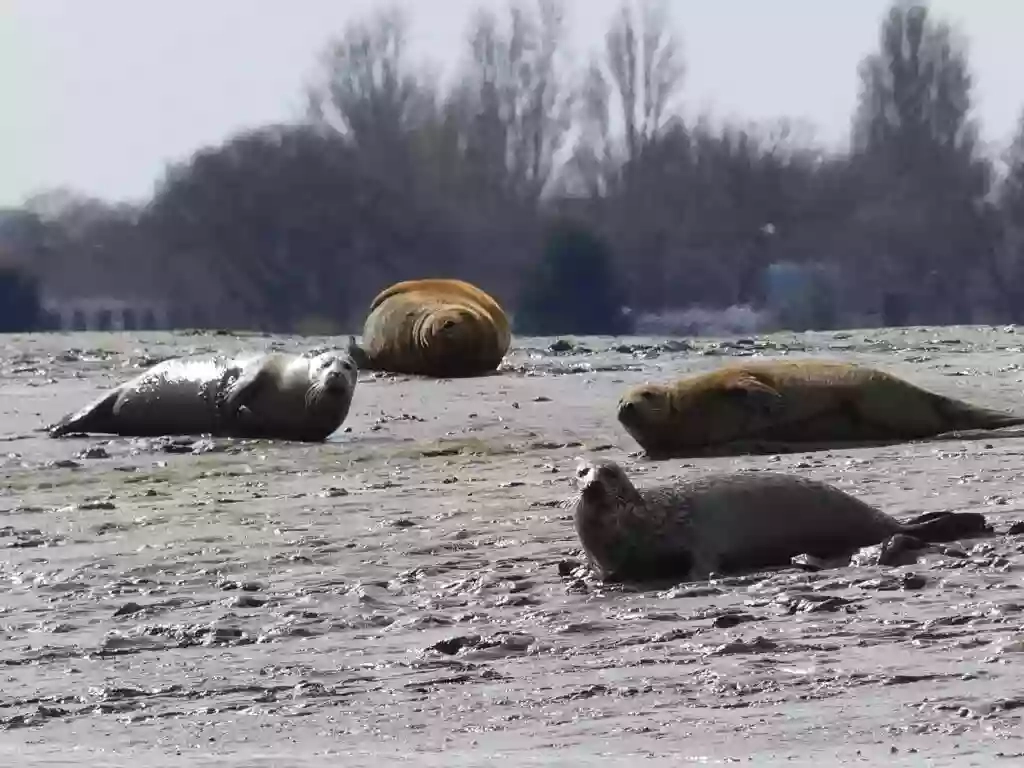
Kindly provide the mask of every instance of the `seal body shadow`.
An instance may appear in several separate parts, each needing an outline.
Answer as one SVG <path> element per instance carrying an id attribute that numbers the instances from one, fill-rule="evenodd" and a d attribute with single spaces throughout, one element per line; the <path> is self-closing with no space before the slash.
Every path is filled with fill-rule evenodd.
<path id="1" fill-rule="evenodd" d="M 337 429 L 347 416 L 356 384 L 358 367 L 346 352 L 328 351 L 317 354 L 291 355 L 276 353 L 250 355 L 236 358 L 220 355 L 177 358 L 160 363 L 47 428 L 54 438 L 76 433 L 106 433 L 127 436 L 201 435 L 266 438 L 320 442 Z"/>
<path id="2" fill-rule="evenodd" d="M 511 345 L 511 332 L 506 314 L 491 296 L 468 282 L 452 279 L 423 279 L 399 282 L 383 291 L 372 300 L 364 325 L 360 349 L 351 352 L 362 369 L 438 377 L 464 377 L 484 375 L 495 371 Z"/>
<path id="3" fill-rule="evenodd" d="M 951 433 L 991 430 L 1024 424 L 1024 415 L 995 411 L 929 391 L 880 370 L 848 363 L 813 360 L 744 361 L 664 385 L 646 384 L 627 391 L 618 402 L 617 419 L 651 458 L 817 450 L 840 446 L 881 445 L 942 436 Z"/>
<path id="4" fill-rule="evenodd" d="M 581 462 L 577 470 L 578 496 L 573 499 L 575 529 L 585 552 L 605 578 L 618 581 L 699 580 L 716 573 L 725 574 L 789 564 L 794 555 L 809 554 L 822 559 L 851 553 L 862 547 L 880 543 L 897 534 L 908 534 L 924 541 L 945 541 L 988 532 L 984 516 L 973 513 L 933 513 L 905 524 L 831 485 L 803 477 L 765 472 L 713 474 L 674 484 L 638 490 L 618 465 L 611 461 Z"/>

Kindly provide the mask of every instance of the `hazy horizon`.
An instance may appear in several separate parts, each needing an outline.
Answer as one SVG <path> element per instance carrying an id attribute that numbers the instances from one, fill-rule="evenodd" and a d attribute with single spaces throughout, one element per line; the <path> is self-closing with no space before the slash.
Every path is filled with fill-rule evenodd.
<path id="1" fill-rule="evenodd" d="M 291 120 L 301 116 L 303 83 L 313 74 L 318 53 L 347 22 L 384 4 L 370 0 L 303 0 L 301 6 L 268 0 L 230 0 L 133 3 L 129 0 L 2 0 L 0 7 L 0 92 L 8 106 L 8 119 L 0 125 L 0 205 L 11 206 L 40 191 L 60 186 L 113 201 L 146 198 L 168 162 L 185 160 L 200 147 L 221 142 L 234 132 L 261 124 Z M 721 0 L 713 5 L 694 0 L 675 0 L 670 7 L 684 46 L 687 74 L 682 100 L 687 117 L 709 112 L 716 117 L 758 121 L 787 117 L 811 123 L 819 140 L 836 147 L 846 140 L 857 93 L 859 60 L 877 48 L 878 29 L 889 0 L 848 2 Z M 982 0 L 973 3 L 933 0 L 934 14 L 958 24 L 966 35 L 975 83 L 975 104 L 984 139 L 997 151 L 1009 141 L 1024 102 L 1024 85 L 1015 84 L 1015 73 L 1024 69 L 1024 50 L 1017 31 L 1024 20 L 1024 7 Z M 429 14 L 410 0 L 397 2 L 410 11 L 413 53 L 451 71 L 463 55 L 463 40 L 472 9 L 480 6 L 502 8 L 505 0 L 446 0 Z M 580 64 L 597 48 L 618 0 L 568 0 L 571 51 Z"/>

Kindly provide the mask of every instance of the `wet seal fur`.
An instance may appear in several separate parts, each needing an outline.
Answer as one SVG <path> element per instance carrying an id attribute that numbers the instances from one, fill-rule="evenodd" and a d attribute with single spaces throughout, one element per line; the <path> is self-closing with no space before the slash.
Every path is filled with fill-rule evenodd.
<path id="1" fill-rule="evenodd" d="M 744 453 L 781 453 L 862 444 L 887 444 L 927 438 L 962 430 L 988 430 L 1024 424 L 1024 416 L 987 409 L 925 390 L 884 371 L 850 363 L 814 360 L 766 360 L 732 364 L 665 385 L 649 383 L 627 391 L 618 402 L 617 419 L 651 459 Z"/>
<path id="2" fill-rule="evenodd" d="M 799 476 L 758 471 L 704 475 L 692 480 L 638 490 L 618 464 L 608 460 L 591 461 L 579 458 L 574 480 L 578 493 L 567 502 L 574 512 L 575 529 L 587 556 L 606 581 L 704 580 L 713 574 L 737 573 L 766 567 L 791 565 L 791 558 L 805 553 L 821 559 L 849 554 L 901 533 L 931 542 L 947 541 L 991 532 L 983 515 L 975 513 L 932 512 L 905 523 L 826 483 Z"/>
<path id="3" fill-rule="evenodd" d="M 348 350 L 329 350 L 302 354 L 267 353 L 238 358 L 221 355 L 195 356 L 169 359 L 149 369 L 47 428 L 51 438 L 80 433 L 108 433 L 126 436 L 149 436 L 210 434 L 216 436 L 266 438 L 320 443 L 341 426 L 348 414 L 357 381 L 358 367 Z"/>
<path id="4" fill-rule="evenodd" d="M 378 294 L 371 303 L 362 334 L 361 345 L 353 352 L 361 369 L 442 378 L 479 376 L 495 371 L 510 347 L 511 333 L 507 315 L 491 296 L 468 282 L 454 279 L 422 279 L 397 283 Z"/>

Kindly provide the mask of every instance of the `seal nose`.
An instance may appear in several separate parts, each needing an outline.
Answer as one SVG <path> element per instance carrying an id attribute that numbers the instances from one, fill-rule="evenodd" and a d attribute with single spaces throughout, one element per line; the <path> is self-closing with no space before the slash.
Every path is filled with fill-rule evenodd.
<path id="1" fill-rule="evenodd" d="M 629 415 L 633 414 L 635 409 L 633 401 L 627 401 L 619 404 L 618 411 L 620 416 Z"/>

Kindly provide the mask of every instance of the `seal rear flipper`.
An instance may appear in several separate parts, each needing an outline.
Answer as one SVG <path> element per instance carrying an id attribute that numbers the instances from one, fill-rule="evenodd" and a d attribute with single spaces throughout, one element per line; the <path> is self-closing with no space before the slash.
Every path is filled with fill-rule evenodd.
<path id="1" fill-rule="evenodd" d="M 990 430 L 1007 427 L 1024 425 L 1024 415 L 1001 411 L 974 405 L 952 398 L 941 395 L 936 395 L 939 399 L 937 404 L 939 410 L 948 421 L 949 427 L 943 432 L 981 429 Z"/>
<path id="2" fill-rule="evenodd" d="M 50 437 L 57 438 L 74 433 L 105 432 L 115 433 L 116 431 L 112 423 L 114 416 L 114 407 L 120 395 L 120 390 L 114 390 L 105 396 L 82 409 L 67 415 L 53 425 L 49 425 L 46 429 Z"/>
<path id="3" fill-rule="evenodd" d="M 993 533 L 992 529 L 988 524 L 985 516 L 979 513 L 963 512 L 933 512 L 923 514 L 903 523 L 901 532 L 931 542 L 945 542 Z"/>

